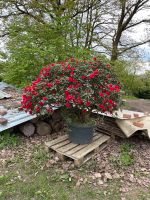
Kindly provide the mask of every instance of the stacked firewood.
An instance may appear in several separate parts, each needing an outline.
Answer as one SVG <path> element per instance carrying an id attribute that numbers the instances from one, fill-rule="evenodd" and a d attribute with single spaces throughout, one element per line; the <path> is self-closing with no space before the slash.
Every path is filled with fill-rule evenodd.
<path id="1" fill-rule="evenodd" d="M 37 118 L 29 121 L 23 124 L 19 125 L 19 129 L 21 133 L 28 137 L 33 136 L 35 133 L 42 136 L 45 135 L 51 134 L 51 133 L 60 131 L 64 126 L 64 122 L 60 114 L 60 112 L 59 110 L 55 110 L 53 114 L 51 116 L 43 118 Z"/>
<path id="2" fill-rule="evenodd" d="M 119 128 L 115 121 L 117 121 L 113 118 L 109 117 L 105 117 L 101 120 L 100 120 L 96 128 L 96 132 L 106 134 L 111 136 L 115 136 L 115 135 L 120 137 L 125 138 L 125 136 L 121 129 Z"/>

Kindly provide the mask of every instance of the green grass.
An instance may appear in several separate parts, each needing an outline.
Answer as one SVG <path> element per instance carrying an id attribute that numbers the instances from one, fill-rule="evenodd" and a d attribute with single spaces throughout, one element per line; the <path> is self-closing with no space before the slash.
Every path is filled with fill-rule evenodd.
<path id="1" fill-rule="evenodd" d="M 125 96 L 123 96 L 123 99 L 132 100 L 134 100 L 139 99 L 137 97 L 129 95 Z"/>
<path id="2" fill-rule="evenodd" d="M 78 187 L 75 186 L 75 181 L 69 181 L 69 179 L 64 176 L 61 179 L 62 175 L 58 174 L 53 175 L 51 171 L 40 171 L 38 175 L 30 177 L 30 179 L 26 181 L 22 181 L 18 179 L 14 176 L 13 178 L 10 174 L 11 179 L 7 177 L 0 186 L 0 195 L 1 193 L 0 199 L 3 200 L 7 199 L 24 200 L 28 200 L 32 199 L 37 200 L 70 200 L 74 199 L 85 200 L 93 200 L 91 199 L 98 200 L 118 200 L 120 199 L 120 195 L 118 191 L 116 189 L 118 188 L 118 184 L 115 183 L 108 187 L 108 189 L 103 190 L 103 189 L 93 187 L 89 185 L 89 184 Z M 14 179 L 16 181 L 11 181 Z"/>
<path id="3" fill-rule="evenodd" d="M 0 133 L 0 149 L 3 149 L 9 147 L 16 147 L 20 145 L 21 144 L 21 140 L 20 137 L 14 134 L 12 134 L 8 131 L 3 131 L 5 132 Z"/>
<path id="4" fill-rule="evenodd" d="M 120 155 L 116 157 L 111 157 L 110 160 L 112 163 L 118 167 L 126 167 L 130 166 L 134 164 L 134 157 L 131 151 L 133 147 L 134 146 L 130 144 L 126 142 L 122 144 L 120 148 Z"/>

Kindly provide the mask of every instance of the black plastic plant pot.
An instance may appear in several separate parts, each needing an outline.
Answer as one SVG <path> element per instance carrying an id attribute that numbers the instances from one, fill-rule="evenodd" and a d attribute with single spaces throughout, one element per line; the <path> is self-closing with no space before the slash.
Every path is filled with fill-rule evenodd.
<path id="1" fill-rule="evenodd" d="M 85 127 L 77 125 L 69 125 L 69 139 L 72 143 L 79 144 L 87 144 L 92 142 L 93 138 L 94 126 L 87 126 Z"/>

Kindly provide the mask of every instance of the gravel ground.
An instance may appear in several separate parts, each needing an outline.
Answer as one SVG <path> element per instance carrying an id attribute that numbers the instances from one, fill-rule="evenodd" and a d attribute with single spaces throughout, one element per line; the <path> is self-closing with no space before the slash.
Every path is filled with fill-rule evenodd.
<path id="1" fill-rule="evenodd" d="M 126 109 L 135 111 L 144 112 L 149 112 L 150 114 L 150 100 L 140 99 L 136 99 L 138 100 L 127 100 L 125 106 Z"/>

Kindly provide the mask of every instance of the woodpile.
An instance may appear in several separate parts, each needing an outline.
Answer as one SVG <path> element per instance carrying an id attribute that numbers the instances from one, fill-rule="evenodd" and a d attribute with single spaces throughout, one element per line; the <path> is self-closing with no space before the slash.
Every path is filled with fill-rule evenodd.
<path id="1" fill-rule="evenodd" d="M 96 132 L 102 133 L 105 134 L 112 136 L 112 137 L 116 135 L 117 136 L 124 138 L 126 138 L 126 137 L 122 131 L 118 126 L 116 123 L 114 118 L 108 117 L 104 117 L 104 119 L 99 122 L 96 128 Z"/>
<path id="2" fill-rule="evenodd" d="M 29 137 L 34 135 L 35 134 L 41 135 L 42 136 L 52 134 L 53 132 L 57 132 L 64 128 L 64 122 L 61 116 L 60 111 L 61 110 L 55 110 L 53 114 L 50 116 L 46 118 L 36 118 L 30 121 L 23 124 L 19 125 L 19 131 L 25 135 L 25 136 Z"/>
<path id="3" fill-rule="evenodd" d="M 27 122 L 19 126 L 19 128 L 20 132 L 24 134 L 25 136 L 29 137 L 33 135 L 34 135 L 35 131 L 35 127 L 31 122 Z"/>

